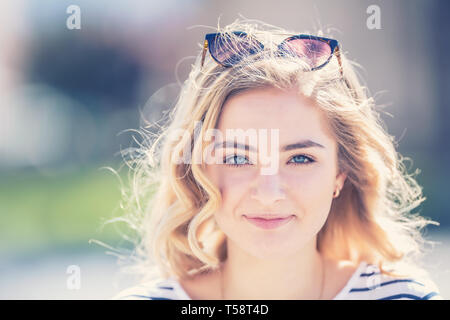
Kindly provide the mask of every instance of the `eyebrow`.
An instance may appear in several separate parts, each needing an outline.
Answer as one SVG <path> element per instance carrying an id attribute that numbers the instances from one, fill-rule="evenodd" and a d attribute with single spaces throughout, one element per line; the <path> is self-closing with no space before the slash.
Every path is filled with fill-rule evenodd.
<path id="1" fill-rule="evenodd" d="M 309 140 L 303 140 L 296 143 L 285 145 L 282 149 L 283 152 L 290 151 L 290 150 L 308 148 L 314 147 L 325 148 L 324 146 L 316 142 Z M 225 141 L 222 143 L 219 142 L 214 145 L 214 150 L 218 147 L 227 148 L 235 148 L 242 149 L 248 151 L 256 152 L 256 149 L 254 147 L 234 142 L 236 141 Z"/>

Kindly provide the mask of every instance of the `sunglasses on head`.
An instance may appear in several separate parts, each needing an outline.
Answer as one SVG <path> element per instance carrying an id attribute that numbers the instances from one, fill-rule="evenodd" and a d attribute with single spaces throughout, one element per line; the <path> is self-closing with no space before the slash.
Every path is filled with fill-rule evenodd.
<path id="1" fill-rule="evenodd" d="M 309 35 L 300 34 L 289 37 L 285 39 L 278 45 L 277 56 L 285 56 L 298 57 L 307 63 L 311 71 L 319 69 L 325 66 L 331 59 L 334 54 L 338 60 L 342 76 L 342 65 L 338 41 L 333 39 Z M 234 39 L 223 33 L 214 33 L 206 34 L 204 44 L 202 55 L 201 66 L 203 67 L 207 49 L 208 49 L 213 59 L 219 64 L 225 67 L 230 67 L 240 62 L 244 56 L 256 54 L 264 49 L 263 44 L 253 38 L 248 36 L 245 32 L 236 31 L 231 33 L 233 33 Z"/>

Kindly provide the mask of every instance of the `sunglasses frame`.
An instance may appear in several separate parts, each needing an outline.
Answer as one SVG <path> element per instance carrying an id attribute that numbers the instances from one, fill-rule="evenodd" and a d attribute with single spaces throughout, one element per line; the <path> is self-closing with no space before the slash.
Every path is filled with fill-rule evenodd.
<path id="1" fill-rule="evenodd" d="M 318 66 L 311 68 L 311 71 L 317 70 L 323 67 L 328 64 L 332 57 L 335 56 L 337 57 L 340 68 L 341 75 L 343 75 L 342 64 L 340 53 L 340 48 L 339 44 L 337 40 L 328 38 L 310 35 L 302 34 L 291 36 L 283 40 L 278 46 L 278 55 L 283 56 L 286 52 L 283 47 L 283 46 L 290 41 L 298 39 L 302 39 L 315 40 L 324 42 L 330 46 L 330 50 L 331 54 L 325 62 Z M 234 64 L 229 64 L 218 61 L 211 51 L 211 47 L 210 43 L 213 44 L 223 33 L 210 33 L 205 35 L 205 37 L 202 54 L 201 67 L 203 67 L 207 49 L 214 60 L 220 65 L 227 68 L 233 66 Z M 244 32 L 240 31 L 234 31 L 233 34 L 240 37 L 245 37 L 248 35 Z M 258 49 L 262 50 L 264 49 L 264 45 L 255 39 L 260 48 Z"/>

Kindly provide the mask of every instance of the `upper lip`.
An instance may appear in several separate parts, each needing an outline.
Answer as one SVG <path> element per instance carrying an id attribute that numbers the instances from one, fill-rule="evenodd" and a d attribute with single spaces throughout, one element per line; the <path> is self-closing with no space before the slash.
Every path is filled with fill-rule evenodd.
<path id="1" fill-rule="evenodd" d="M 243 214 L 248 218 L 257 218 L 269 220 L 274 219 L 280 219 L 287 218 L 294 215 L 290 214 L 286 215 L 276 214 Z"/>

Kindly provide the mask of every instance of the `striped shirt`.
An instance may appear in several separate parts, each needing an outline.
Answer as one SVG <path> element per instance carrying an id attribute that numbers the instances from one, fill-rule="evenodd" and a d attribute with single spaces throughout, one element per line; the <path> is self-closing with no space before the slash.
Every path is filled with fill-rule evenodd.
<path id="1" fill-rule="evenodd" d="M 332 300 L 418 300 L 441 299 L 437 286 L 430 280 L 422 281 L 410 278 L 396 278 L 388 275 L 382 274 L 376 265 L 369 264 L 363 261 L 358 267 L 346 284 Z M 177 280 L 171 277 L 167 279 L 157 279 L 123 290 L 111 299 L 122 299 L 167 300 L 192 300 Z"/>

